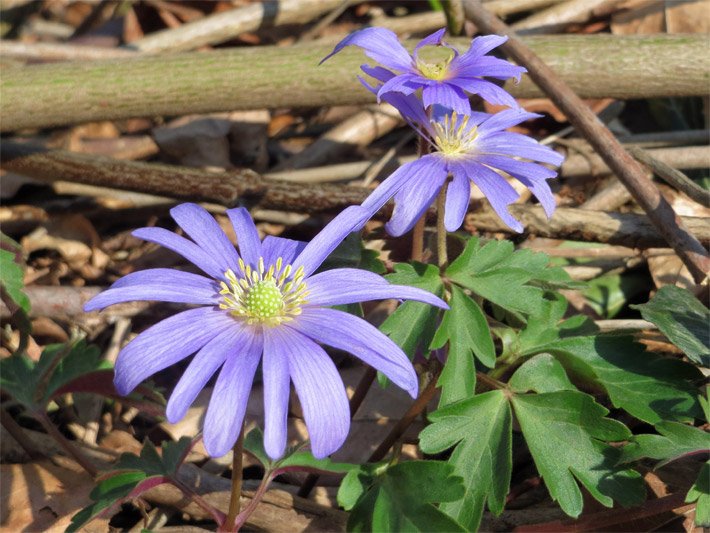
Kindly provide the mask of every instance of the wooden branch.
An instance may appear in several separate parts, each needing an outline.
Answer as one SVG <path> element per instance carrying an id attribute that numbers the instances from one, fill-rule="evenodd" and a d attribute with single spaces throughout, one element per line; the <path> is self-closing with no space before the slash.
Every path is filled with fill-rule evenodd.
<path id="1" fill-rule="evenodd" d="M 248 109 L 291 107 L 316 107 L 341 104 L 372 103 L 372 95 L 361 86 L 356 77 L 365 59 L 359 50 L 346 50 L 319 67 L 318 63 L 332 49 L 333 45 L 313 42 L 289 47 L 266 46 L 119 59 L 35 65 L 6 69 L 0 79 L 0 131 L 65 125 L 91 121 Z M 707 90 L 706 76 L 710 66 L 705 37 L 701 35 L 668 35 L 652 37 L 590 35 L 578 36 L 530 37 L 525 41 L 583 97 L 643 98 L 648 97 L 705 95 Z M 509 83 L 504 87 L 517 97 L 538 97 L 543 93 L 525 76 L 520 84 Z M 464 50 L 470 44 L 470 39 L 456 37 L 452 42 Z"/>
<path id="2" fill-rule="evenodd" d="M 47 181 L 69 181 L 104 187 L 136 191 L 185 200 L 210 202 L 229 207 L 244 203 L 251 207 L 305 213 L 336 212 L 350 205 L 362 203 L 370 191 L 361 187 L 330 184 L 302 184 L 266 179 L 249 170 L 215 173 L 203 170 L 162 164 L 116 160 L 105 157 L 54 150 L 33 149 L 11 141 L 4 141 L 0 146 L 0 163 L 2 168 L 27 176 Z M 666 244 L 662 235 L 644 215 L 613 213 L 566 208 L 558 208 L 549 222 L 540 207 L 517 205 L 511 208 L 512 213 L 521 220 L 529 233 L 554 238 L 610 243 L 634 247 L 662 247 Z M 474 229 L 497 232 L 511 232 L 492 210 L 481 208 L 477 201 L 470 206 L 469 222 Z M 680 216 L 683 224 L 704 243 L 710 242 L 710 219 Z M 386 219 L 391 213 L 391 203 L 377 214 L 375 218 Z"/>
<path id="3" fill-rule="evenodd" d="M 667 242 L 645 215 L 590 210 L 574 208 L 557 208 L 552 218 L 548 220 L 542 208 L 538 206 L 512 205 L 509 211 L 521 221 L 527 233 L 549 238 L 615 244 L 635 248 L 650 248 L 667 246 Z M 514 233 L 506 227 L 493 211 L 488 209 L 473 212 L 467 215 L 465 226 L 469 230 Z M 699 217 L 679 217 L 683 224 L 704 244 L 710 243 L 710 219 Z"/>
<path id="4" fill-rule="evenodd" d="M 177 27 L 155 32 L 129 44 L 125 48 L 146 53 L 174 52 L 192 50 L 201 46 L 221 43 L 246 32 L 255 31 L 261 28 L 308 22 L 342 4 L 342 0 L 269 0 L 262 2 L 255 2 L 242 7 L 214 14 Z"/>
<path id="5" fill-rule="evenodd" d="M 159 195 L 183 200 L 212 202 L 228 207 L 244 203 L 268 209 L 313 213 L 339 210 L 346 206 L 361 203 L 370 192 L 365 188 L 348 186 L 326 185 L 313 186 L 266 180 L 249 169 L 216 173 L 194 168 L 143 162 L 119 160 L 101 156 L 82 154 L 59 150 L 48 150 L 4 140 L 0 145 L 0 165 L 5 169 L 27 176 L 50 182 L 67 181 Z"/>
<path id="6" fill-rule="evenodd" d="M 514 60 L 528 69 L 529 75 L 555 104 L 563 111 L 577 131 L 586 139 L 625 185 L 636 201 L 646 213 L 651 221 L 687 266 L 697 283 L 704 280 L 710 270 L 710 258 L 706 249 L 688 230 L 658 189 L 646 175 L 642 167 L 622 146 L 591 110 L 543 59 L 539 57 L 515 35 L 509 27 L 499 19 L 486 11 L 479 0 L 466 0 L 466 15 L 485 32 L 510 36 L 503 48 Z M 593 73 L 595 69 L 588 64 L 589 71 Z M 622 57 L 626 54 L 614 54 Z"/>

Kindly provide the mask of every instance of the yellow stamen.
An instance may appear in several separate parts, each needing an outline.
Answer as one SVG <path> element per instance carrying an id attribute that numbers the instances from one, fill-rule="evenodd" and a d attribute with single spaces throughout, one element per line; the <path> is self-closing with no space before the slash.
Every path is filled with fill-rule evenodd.
<path id="1" fill-rule="evenodd" d="M 301 314 L 301 308 L 307 301 L 308 292 L 304 278 L 304 270 L 301 266 L 291 277 L 292 265 L 284 265 L 283 259 L 279 257 L 275 263 L 266 269 L 263 258 L 260 258 L 254 270 L 239 259 L 239 275 L 234 273 L 231 269 L 225 272 L 226 282 L 220 282 L 222 300 L 218 308 L 228 311 L 235 318 L 245 319 L 249 324 L 261 324 L 269 328 L 288 321 Z"/>

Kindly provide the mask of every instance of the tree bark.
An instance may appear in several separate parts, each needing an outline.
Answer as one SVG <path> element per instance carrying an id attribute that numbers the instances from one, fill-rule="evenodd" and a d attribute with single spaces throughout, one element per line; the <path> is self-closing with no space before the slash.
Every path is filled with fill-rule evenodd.
<path id="1" fill-rule="evenodd" d="M 346 50 L 319 67 L 318 62 L 332 50 L 332 44 L 313 43 L 287 47 L 265 46 L 84 62 L 35 65 L 5 69 L 0 80 L 0 131 L 59 126 L 92 121 L 250 109 L 289 107 L 316 107 L 332 105 L 372 103 L 372 95 L 362 87 L 357 79 L 360 65 L 367 60 L 360 50 Z M 707 94 L 707 74 L 710 69 L 706 38 L 702 35 L 626 36 L 595 35 L 580 36 L 532 36 L 524 41 L 582 97 L 638 98 L 703 95 Z M 529 98 L 543 95 L 525 75 L 520 85 L 509 83 L 504 87 L 517 97 Z M 469 45 L 469 39 L 455 38 L 450 41 L 463 50 Z"/>

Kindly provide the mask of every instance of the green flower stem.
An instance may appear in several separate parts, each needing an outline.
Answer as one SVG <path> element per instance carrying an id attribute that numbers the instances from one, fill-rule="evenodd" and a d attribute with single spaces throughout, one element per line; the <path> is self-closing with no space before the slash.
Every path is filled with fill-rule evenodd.
<path id="1" fill-rule="evenodd" d="M 228 513 L 223 526 L 225 531 L 235 531 L 237 517 L 240 511 L 240 503 L 243 474 L 243 452 L 244 430 L 243 425 L 233 449 L 232 476 L 232 484 L 230 501 Z"/>
<path id="2" fill-rule="evenodd" d="M 445 201 L 448 182 L 446 182 L 437 196 L 436 204 L 437 208 L 437 250 L 438 266 L 443 270 L 448 264 L 447 239 L 447 232 L 444 225 L 445 209 Z"/>

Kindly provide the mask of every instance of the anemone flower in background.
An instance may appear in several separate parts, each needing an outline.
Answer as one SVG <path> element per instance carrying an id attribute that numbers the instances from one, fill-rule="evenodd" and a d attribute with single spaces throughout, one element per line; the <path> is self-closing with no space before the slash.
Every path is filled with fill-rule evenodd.
<path id="1" fill-rule="evenodd" d="M 141 333 L 120 352 L 115 369 L 115 386 L 120 394 L 129 394 L 142 380 L 196 352 L 168 400 L 166 415 L 169 422 L 179 421 L 212 376 L 221 367 L 204 421 L 204 445 L 211 456 L 222 456 L 234 445 L 241 430 L 255 371 L 262 361 L 265 422 L 265 449 L 273 460 L 283 455 L 287 440 L 287 412 L 291 380 L 301 402 L 314 457 L 323 458 L 341 447 L 349 431 L 350 413 L 345 388 L 333 362 L 317 342 L 350 352 L 385 375 L 415 398 L 417 391 L 417 377 L 409 359 L 395 343 L 366 321 L 328 306 L 378 299 L 411 299 L 446 308 L 446 304 L 431 293 L 413 287 L 393 285 L 377 274 L 347 267 L 313 274 L 323 261 L 352 230 L 360 228 L 367 219 L 357 205 L 344 210 L 308 244 L 268 235 L 261 243 L 255 225 L 243 207 L 226 211 L 239 241 L 239 254 L 212 216 L 196 204 L 183 204 L 172 209 L 171 215 L 192 241 L 160 227 L 135 230 L 134 236 L 159 244 L 183 256 L 210 277 L 159 267 L 126 275 L 85 305 L 86 312 L 122 302 L 145 299 L 198 305 L 164 320 Z"/>
<path id="2" fill-rule="evenodd" d="M 416 45 L 412 55 L 401 45 L 395 33 L 385 28 L 371 27 L 352 33 L 335 46 L 333 51 L 321 63 L 348 46 L 359 46 L 366 55 L 391 71 L 392 77 L 377 90 L 378 102 L 385 94 L 394 92 L 409 95 L 422 88 L 422 99 L 425 109 L 437 104 L 445 106 L 459 113 L 468 113 L 471 109 L 466 93 L 476 94 L 490 103 L 515 107 L 519 106 L 511 95 L 490 81 L 482 80 L 484 76 L 501 80 L 514 78 L 518 81 L 526 69 L 503 60 L 486 54 L 508 40 L 506 36 L 491 35 L 474 38 L 468 51 L 462 54 L 442 40 L 446 29 L 440 30 L 426 37 Z M 448 48 L 448 57 L 442 61 L 431 63 L 421 57 L 422 48 L 431 46 Z"/>
<path id="3" fill-rule="evenodd" d="M 564 159 L 562 155 L 524 135 L 504 130 L 540 115 L 517 109 L 508 109 L 494 115 L 477 112 L 459 114 L 441 106 L 431 108 L 431 120 L 417 97 L 390 93 L 384 99 L 398 109 L 407 122 L 431 145 L 433 152 L 403 165 L 381 183 L 361 205 L 372 216 L 392 197 L 396 206 L 385 230 L 395 237 L 407 233 L 430 206 L 447 180 L 451 176 L 446 195 L 445 210 L 445 226 L 448 232 L 456 231 L 462 224 L 470 201 L 470 181 L 477 185 L 501 219 L 514 231 L 523 232 L 523 226 L 508 212 L 508 205 L 516 201 L 519 195 L 503 176 L 503 172 L 515 178 L 527 187 L 539 201 L 549 219 L 555 208 L 555 202 L 547 180 L 556 177 L 556 172 L 533 161 L 559 166 Z M 382 67 L 366 68 L 366 73 L 384 83 L 393 75 Z M 372 93 L 378 90 L 361 80 Z"/>

